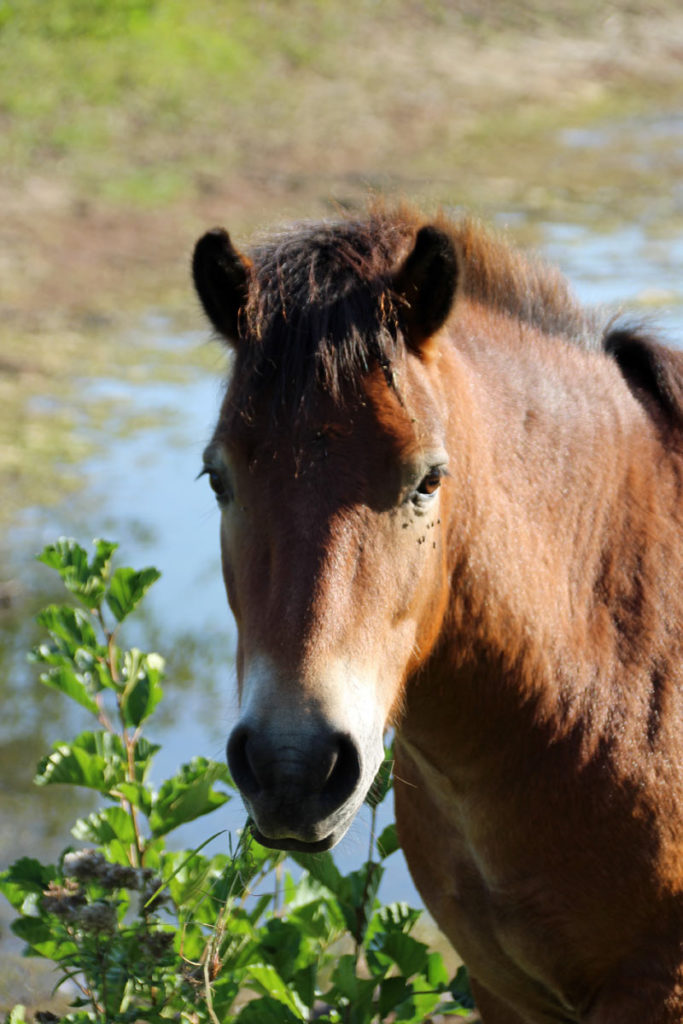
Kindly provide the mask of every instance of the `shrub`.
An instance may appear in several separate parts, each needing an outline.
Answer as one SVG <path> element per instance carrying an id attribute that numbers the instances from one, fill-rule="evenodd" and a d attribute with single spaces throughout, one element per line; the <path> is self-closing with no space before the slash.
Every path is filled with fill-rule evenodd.
<path id="1" fill-rule="evenodd" d="M 156 569 L 111 568 L 116 544 L 98 539 L 92 559 L 74 540 L 59 540 L 39 557 L 59 574 L 74 603 L 48 606 L 38 617 L 49 638 L 33 652 L 43 683 L 86 708 L 95 724 L 69 742 L 57 742 L 38 766 L 35 784 L 84 786 L 102 796 L 102 807 L 77 821 L 70 832 L 80 845 L 67 847 L 55 865 L 24 856 L 0 875 L 0 888 L 19 915 L 11 927 L 26 942 L 26 954 L 54 960 L 59 986 L 68 980 L 77 994 L 65 1022 L 211 1022 L 215 1024 L 289 1024 L 310 1020 L 364 1024 L 384 1020 L 418 1022 L 432 1011 L 463 1015 L 473 1007 L 463 968 L 450 980 L 440 956 L 410 934 L 421 913 L 400 902 L 381 907 L 376 897 L 385 861 L 398 848 L 394 824 L 375 837 L 376 809 L 390 788 L 390 760 L 386 761 L 367 800 L 373 812 L 368 862 L 344 876 L 330 854 L 296 855 L 290 871 L 281 855 L 254 842 L 247 824 L 237 839 L 227 836 L 225 852 L 209 855 L 201 851 L 223 832 L 215 832 L 194 850 L 170 850 L 166 839 L 178 827 L 219 809 L 236 794 L 226 765 L 197 756 L 155 790 L 150 781 L 150 767 L 159 747 L 142 734 L 162 699 L 163 659 L 157 654 L 119 647 L 119 629 L 160 575 Z M 16 1006 L 7 1020 L 24 1021 L 24 1007 Z M 40 1013 L 36 1020 L 58 1020 L 52 1013 Z"/>

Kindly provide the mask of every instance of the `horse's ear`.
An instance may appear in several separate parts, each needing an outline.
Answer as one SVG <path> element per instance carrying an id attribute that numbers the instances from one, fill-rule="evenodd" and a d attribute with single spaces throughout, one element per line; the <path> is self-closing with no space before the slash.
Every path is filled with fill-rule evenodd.
<path id="1" fill-rule="evenodd" d="M 233 246 L 227 231 L 217 227 L 204 235 L 196 244 L 192 264 L 194 284 L 205 311 L 217 331 L 230 341 L 237 342 L 239 334 L 239 314 L 247 299 L 248 287 L 248 264 Z"/>
<path id="2" fill-rule="evenodd" d="M 416 349 L 438 330 L 447 320 L 453 304 L 458 278 L 458 255 L 453 241 L 447 233 L 434 225 L 426 225 L 418 231 L 413 249 L 395 275 L 392 289 L 402 301 L 401 318 L 404 326 L 407 342 Z"/>

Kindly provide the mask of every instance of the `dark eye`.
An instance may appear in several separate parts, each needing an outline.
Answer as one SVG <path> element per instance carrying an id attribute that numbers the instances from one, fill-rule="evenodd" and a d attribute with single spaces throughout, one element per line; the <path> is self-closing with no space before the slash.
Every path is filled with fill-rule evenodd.
<path id="1" fill-rule="evenodd" d="M 205 466 L 199 476 L 206 475 L 208 478 L 210 487 L 211 487 L 220 503 L 226 503 L 231 497 L 230 489 L 221 473 L 217 470 L 209 466 Z"/>
<path id="2" fill-rule="evenodd" d="M 214 470 L 207 470 L 207 472 L 209 483 L 213 491 L 219 496 L 224 492 L 223 484 L 220 475 Z"/>
<path id="3" fill-rule="evenodd" d="M 432 470 L 422 479 L 417 489 L 417 493 L 421 495 L 428 496 L 434 494 L 439 487 L 443 477 L 443 471 L 439 470 Z"/>

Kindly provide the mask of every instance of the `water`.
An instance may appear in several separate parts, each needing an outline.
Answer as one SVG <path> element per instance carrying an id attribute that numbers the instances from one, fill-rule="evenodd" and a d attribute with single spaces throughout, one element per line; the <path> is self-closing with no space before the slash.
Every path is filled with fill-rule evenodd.
<path id="1" fill-rule="evenodd" d="M 197 480 L 203 448 L 211 434 L 223 390 L 220 377 L 188 368 L 187 380 L 154 384 L 123 385 L 115 380 L 84 381 L 92 401 L 120 403 L 122 418 L 133 412 L 155 413 L 159 424 L 107 440 L 100 438 L 98 455 L 85 460 L 81 468 L 86 485 L 80 498 L 52 509 L 30 508 L 12 539 L 18 574 L 35 597 L 35 608 L 53 597 L 48 571 L 33 566 L 32 554 L 60 535 L 75 535 L 84 544 L 93 534 L 119 540 L 124 564 L 157 566 L 164 576 L 150 594 L 143 623 L 126 633 L 126 640 L 171 656 L 164 711 L 154 736 L 163 742 L 154 777 L 159 781 L 196 754 L 223 759 L 225 740 L 235 716 L 234 658 L 235 634 L 224 595 L 218 556 L 218 511 L 206 480 Z M 36 634 L 30 622 L 13 620 L 8 615 L 0 639 L 0 663 L 4 666 L 3 716 L 0 720 L 0 812 L 7 827 L 0 829 L 0 865 L 40 845 L 42 859 L 55 856 L 68 840 L 67 825 L 87 804 L 75 811 L 72 793 L 35 791 L 30 784 L 35 764 L 55 738 L 70 735 L 79 724 L 71 712 L 58 708 L 55 695 L 45 694 L 23 662 L 23 654 Z M 622 228 L 604 234 L 585 224 L 548 224 L 541 228 L 541 252 L 567 274 L 582 302 L 653 316 L 671 342 L 683 338 L 683 239 L 671 237 L 659 222 L 631 223 L 625 214 Z M 336 852 L 342 868 L 349 869 L 366 858 L 369 833 L 369 811 L 364 811 Z M 382 897 L 420 903 L 400 855 L 390 858 Z M 141 328 L 152 333 L 160 346 L 192 350 L 202 336 L 176 332 L 164 318 L 151 317 Z M 209 825 L 198 823 L 180 837 L 184 843 L 197 843 L 220 826 L 213 819 Z M 221 816 L 221 825 L 234 830 L 243 824 L 243 810 L 235 800 Z M 588 132 L 566 138 L 567 145 L 593 146 L 601 141 Z M 502 220 L 522 226 L 525 211 L 514 211 Z M 665 129 L 655 120 L 649 129 L 655 137 Z M 682 138 L 683 120 L 673 125 Z M 0 921 L 8 919 L 7 908 L 1 908 Z M 383 811 L 383 825 L 392 812 Z"/>

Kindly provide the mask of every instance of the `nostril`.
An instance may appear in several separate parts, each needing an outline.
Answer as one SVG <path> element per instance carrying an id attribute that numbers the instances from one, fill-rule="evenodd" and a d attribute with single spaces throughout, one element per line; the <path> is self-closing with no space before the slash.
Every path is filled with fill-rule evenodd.
<path id="1" fill-rule="evenodd" d="M 249 750 L 250 730 L 243 726 L 237 726 L 232 732 L 229 738 L 227 748 L 227 757 L 228 765 L 234 781 L 242 793 L 248 798 L 254 798 L 262 788 L 260 784 L 249 757 Z"/>
<path id="2" fill-rule="evenodd" d="M 333 756 L 329 773 L 322 788 L 321 795 L 323 799 L 332 809 L 342 805 L 355 790 L 360 779 L 361 771 L 361 764 L 358 749 L 352 739 L 347 734 L 337 734 L 336 739 L 336 749 Z"/>

